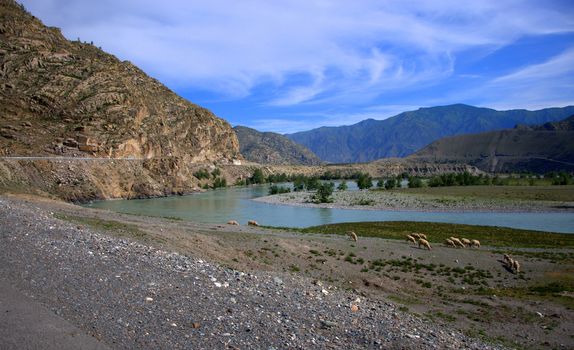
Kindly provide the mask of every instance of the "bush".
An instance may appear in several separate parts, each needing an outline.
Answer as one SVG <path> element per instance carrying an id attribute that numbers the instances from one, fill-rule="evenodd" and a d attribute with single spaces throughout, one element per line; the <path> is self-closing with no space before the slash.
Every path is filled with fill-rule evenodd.
<path id="1" fill-rule="evenodd" d="M 385 184 L 384 180 L 380 179 L 380 181 L 379 179 L 376 186 L 378 187 L 376 188 L 383 188 Z"/>
<path id="2" fill-rule="evenodd" d="M 250 179 L 251 183 L 257 184 L 261 184 L 265 183 L 265 177 L 262 170 L 258 168 L 253 172 L 253 174 Z"/>
<path id="3" fill-rule="evenodd" d="M 303 191 L 305 187 L 305 178 L 302 176 L 297 176 L 293 181 L 293 185 L 294 191 Z"/>
<path id="4" fill-rule="evenodd" d="M 422 180 L 420 178 L 412 176 L 409 176 L 408 179 L 408 187 L 411 188 L 419 188 L 423 186 Z"/>
<path id="5" fill-rule="evenodd" d="M 356 181 L 357 183 L 358 188 L 362 190 L 371 188 L 373 186 L 372 181 L 372 177 L 368 174 L 364 173 L 360 173 Z"/>
<path id="6" fill-rule="evenodd" d="M 209 172 L 205 169 L 201 169 L 193 173 L 193 176 L 200 180 L 203 179 L 208 179 L 210 176 Z"/>
<path id="7" fill-rule="evenodd" d="M 287 193 L 291 192 L 290 188 L 284 187 L 282 186 L 272 185 L 269 190 L 269 195 L 281 194 L 282 193 Z"/>
<path id="8" fill-rule="evenodd" d="M 395 188 L 397 183 L 398 182 L 394 179 L 396 178 L 390 178 L 386 180 L 385 185 L 385 189 L 390 190 Z"/>
<path id="9" fill-rule="evenodd" d="M 225 187 L 227 186 L 226 179 L 224 178 L 219 178 L 219 177 L 214 180 L 212 187 L 214 189 Z"/>
<path id="10" fill-rule="evenodd" d="M 344 191 L 348 189 L 348 187 L 346 181 L 342 181 L 337 188 L 340 191 Z"/>
<path id="11" fill-rule="evenodd" d="M 215 168 L 211 173 L 212 177 L 215 178 L 220 175 L 221 175 L 221 172 L 219 168 Z"/>
<path id="12" fill-rule="evenodd" d="M 334 189 L 334 183 L 330 182 L 328 183 L 320 183 L 317 189 L 317 191 L 313 197 L 313 201 L 316 203 L 330 203 L 333 201 L 331 197 L 332 194 Z"/>
<path id="13" fill-rule="evenodd" d="M 320 182 L 318 178 L 316 177 L 309 177 L 305 179 L 305 186 L 308 191 L 310 191 L 318 189 L 320 185 Z"/>

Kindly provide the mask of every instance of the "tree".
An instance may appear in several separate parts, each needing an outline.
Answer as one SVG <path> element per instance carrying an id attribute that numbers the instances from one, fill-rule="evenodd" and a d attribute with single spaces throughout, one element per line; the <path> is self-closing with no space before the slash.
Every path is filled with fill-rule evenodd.
<path id="1" fill-rule="evenodd" d="M 330 183 L 320 183 L 317 189 L 317 191 L 313 197 L 313 201 L 316 203 L 329 203 L 333 201 L 331 197 L 332 194 L 335 186 L 333 182 L 328 182 Z"/>
<path id="2" fill-rule="evenodd" d="M 383 179 L 379 179 L 381 180 L 378 180 L 377 184 L 377 188 L 383 188 L 385 183 L 384 184 L 384 180 Z"/>
<path id="3" fill-rule="evenodd" d="M 297 176 L 293 181 L 293 189 L 295 192 L 299 191 L 303 191 L 305 186 L 305 180 L 303 176 Z"/>
<path id="4" fill-rule="evenodd" d="M 348 187 L 346 181 L 342 181 L 337 188 L 340 191 L 344 191 L 348 189 Z"/>
<path id="5" fill-rule="evenodd" d="M 422 180 L 420 178 L 412 176 L 409 176 L 408 179 L 408 187 L 411 188 L 418 188 L 423 186 Z"/>
<path id="6" fill-rule="evenodd" d="M 395 188 L 396 186 L 396 182 L 395 178 L 390 178 L 386 180 L 385 185 L 385 189 L 390 190 Z"/>
<path id="7" fill-rule="evenodd" d="M 373 186 L 372 182 L 372 178 L 369 174 L 365 173 L 360 173 L 356 181 L 357 183 L 358 188 L 362 190 L 371 188 Z"/>
<path id="8" fill-rule="evenodd" d="M 265 177 L 262 170 L 258 168 L 257 170 L 256 168 L 251 178 L 251 183 L 257 184 L 261 184 L 265 182 Z"/>
<path id="9" fill-rule="evenodd" d="M 319 188 L 320 184 L 319 179 L 316 177 L 310 177 L 305 180 L 305 186 L 308 191 L 311 191 Z"/>

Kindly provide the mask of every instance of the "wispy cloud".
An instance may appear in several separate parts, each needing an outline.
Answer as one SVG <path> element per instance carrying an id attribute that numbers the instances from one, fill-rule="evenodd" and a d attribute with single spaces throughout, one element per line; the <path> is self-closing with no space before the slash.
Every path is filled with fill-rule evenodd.
<path id="1" fill-rule="evenodd" d="M 131 61 L 175 90 L 207 93 L 212 100 L 239 101 L 246 125 L 265 130 L 293 132 L 325 125 L 351 124 L 367 118 L 382 119 L 405 110 L 426 106 L 460 102 L 493 107 L 546 107 L 553 103 L 571 104 L 574 99 L 569 93 L 573 88 L 574 41 L 559 55 L 494 73 L 489 68 L 457 70 L 470 57 L 479 65 L 482 59 L 524 38 L 541 38 L 548 35 L 574 34 L 574 6 L 570 1 L 552 0 L 433 1 L 395 0 L 386 1 L 284 0 L 275 1 L 255 0 L 234 1 L 230 0 L 193 1 L 183 0 L 108 0 L 92 1 L 70 0 L 22 0 L 25 6 L 49 25 L 61 27 L 68 38 L 90 41 L 121 58 Z M 251 110 L 245 112 L 245 101 L 249 101 Z M 456 83 L 467 83 L 459 89 Z"/>

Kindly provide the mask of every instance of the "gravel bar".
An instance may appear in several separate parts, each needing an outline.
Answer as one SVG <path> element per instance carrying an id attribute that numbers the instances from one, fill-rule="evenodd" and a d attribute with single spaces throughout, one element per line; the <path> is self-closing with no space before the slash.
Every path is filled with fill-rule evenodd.
<path id="1" fill-rule="evenodd" d="M 251 274 L 233 270 L 196 258 L 154 248 L 125 239 L 114 238 L 90 228 L 75 225 L 55 218 L 46 206 L 38 206 L 32 201 L 0 196 L 0 283 L 9 285 L 103 344 L 116 349 L 362 349 L 495 349 L 499 348 L 468 337 L 456 330 L 447 328 L 399 311 L 394 304 L 365 298 L 351 291 L 343 291 L 327 284 L 289 274 L 272 274 L 264 272 Z M 0 317 L 11 317 L 7 312 Z"/>

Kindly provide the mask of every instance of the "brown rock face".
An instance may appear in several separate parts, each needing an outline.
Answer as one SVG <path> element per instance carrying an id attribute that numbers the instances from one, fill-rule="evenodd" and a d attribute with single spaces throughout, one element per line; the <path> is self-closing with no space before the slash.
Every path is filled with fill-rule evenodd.
<path id="1" fill-rule="evenodd" d="M 90 44 L 65 40 L 58 28 L 48 28 L 12 0 L 0 0 L 0 129 L 0 155 L 89 155 L 138 158 L 181 157 L 192 162 L 234 159 L 240 157 L 238 141 L 229 124 L 205 109 L 183 99 L 127 61 L 123 62 Z M 74 139 L 78 145 L 61 148 L 46 147 L 55 143 L 58 139 Z M 19 130 L 8 129 L 9 125 L 27 125 Z"/>

